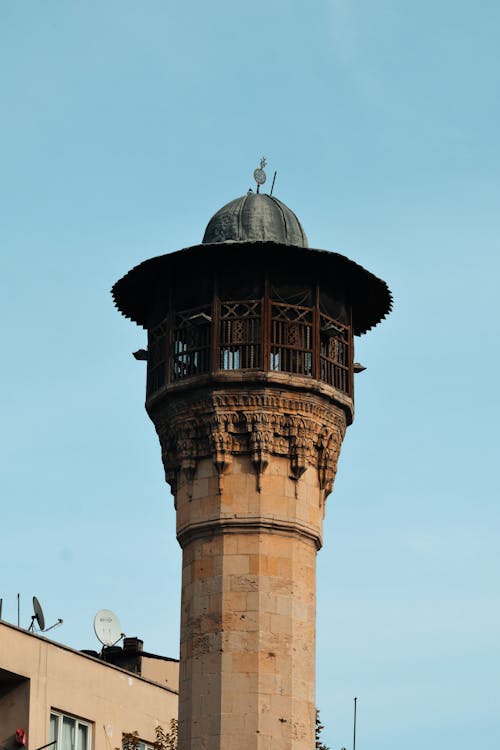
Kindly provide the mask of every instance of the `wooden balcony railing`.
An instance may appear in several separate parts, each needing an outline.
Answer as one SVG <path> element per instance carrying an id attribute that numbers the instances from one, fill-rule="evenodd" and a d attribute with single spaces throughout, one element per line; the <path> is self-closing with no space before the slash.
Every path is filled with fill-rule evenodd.
<path id="1" fill-rule="evenodd" d="M 255 300 L 221 300 L 216 298 L 212 304 L 186 310 L 175 311 L 158 325 L 149 331 L 147 396 L 151 396 L 166 385 L 205 373 L 232 370 L 247 370 L 280 371 L 317 379 L 332 386 L 348 395 L 352 395 L 352 339 L 350 327 L 320 311 L 319 306 L 294 305 L 265 298 Z"/>

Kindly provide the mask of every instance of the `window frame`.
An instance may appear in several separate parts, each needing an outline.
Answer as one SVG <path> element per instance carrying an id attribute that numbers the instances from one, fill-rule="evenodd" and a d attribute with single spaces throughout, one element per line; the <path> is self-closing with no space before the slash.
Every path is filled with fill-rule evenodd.
<path id="1" fill-rule="evenodd" d="M 93 723 L 90 721 L 51 707 L 49 717 L 49 740 L 55 740 L 54 750 L 68 750 L 67 748 L 63 748 L 62 734 L 62 730 L 64 723 L 64 719 L 74 722 L 74 742 L 72 742 L 70 750 L 92 750 L 92 741 Z M 86 727 L 86 742 L 84 748 L 78 748 L 78 743 L 77 739 L 79 726 Z M 54 716 L 57 721 L 57 725 L 56 736 L 52 737 L 52 719 Z"/>

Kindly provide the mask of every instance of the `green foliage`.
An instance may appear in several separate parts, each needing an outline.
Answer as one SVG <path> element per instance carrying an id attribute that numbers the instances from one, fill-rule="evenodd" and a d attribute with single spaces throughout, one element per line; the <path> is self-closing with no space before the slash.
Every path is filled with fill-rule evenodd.
<path id="1" fill-rule="evenodd" d="M 320 717 L 320 713 L 318 709 L 316 709 L 316 713 L 315 742 L 315 746 L 316 750 L 330 750 L 322 741 L 321 737 L 321 733 L 325 726 L 321 722 Z"/>
<path id="2" fill-rule="evenodd" d="M 154 744 L 155 750 L 178 750 L 178 723 L 177 719 L 171 719 L 169 730 L 165 731 L 161 726 L 157 726 L 155 729 L 156 738 Z"/>
<path id="3" fill-rule="evenodd" d="M 177 719 L 172 719 L 168 730 L 165 730 L 159 725 L 155 727 L 155 740 L 153 744 L 154 750 L 178 750 L 178 723 Z M 124 732 L 122 735 L 122 746 L 121 750 L 138 750 L 140 742 L 139 734 L 136 730 L 132 732 Z M 118 747 L 114 750 L 120 750 Z"/>
<path id="4" fill-rule="evenodd" d="M 124 732 L 122 735 L 122 750 L 138 750 L 139 745 L 140 741 L 139 736 L 137 730 L 132 732 Z M 115 750 L 119 750 L 117 747 Z"/>

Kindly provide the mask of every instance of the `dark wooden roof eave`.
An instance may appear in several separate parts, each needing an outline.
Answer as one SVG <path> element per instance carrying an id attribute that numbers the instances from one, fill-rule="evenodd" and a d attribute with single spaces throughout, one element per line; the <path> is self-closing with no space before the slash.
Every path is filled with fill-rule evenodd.
<path id="1" fill-rule="evenodd" d="M 330 277 L 333 286 L 345 288 L 353 308 L 353 326 L 355 335 L 361 335 L 375 326 L 388 315 L 392 308 L 392 295 L 386 283 L 350 259 L 338 253 L 324 250 L 287 245 L 266 241 L 249 242 L 230 242 L 197 245 L 149 259 L 134 267 L 113 286 L 112 293 L 116 307 L 125 316 L 143 327 L 147 327 L 150 302 L 159 286 L 166 288 L 171 280 L 186 274 L 205 275 L 234 264 L 236 259 L 241 268 L 256 266 L 272 268 L 287 267 L 307 263 L 308 276 L 315 275 L 325 285 Z"/>

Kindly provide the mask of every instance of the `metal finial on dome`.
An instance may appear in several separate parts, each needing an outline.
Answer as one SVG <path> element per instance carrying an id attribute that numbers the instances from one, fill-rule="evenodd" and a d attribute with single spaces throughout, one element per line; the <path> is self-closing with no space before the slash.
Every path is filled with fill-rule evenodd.
<path id="1" fill-rule="evenodd" d="M 253 173 L 253 176 L 257 184 L 257 193 L 261 192 L 260 191 L 260 186 L 266 182 L 267 177 L 264 168 L 266 165 L 266 158 L 262 157 L 260 161 L 260 167 L 256 168 Z"/>

